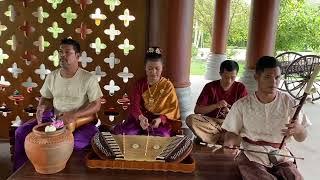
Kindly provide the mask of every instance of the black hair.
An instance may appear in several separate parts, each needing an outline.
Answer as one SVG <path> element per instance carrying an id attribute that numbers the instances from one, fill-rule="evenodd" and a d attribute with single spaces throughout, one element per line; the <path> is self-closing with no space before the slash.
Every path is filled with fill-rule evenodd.
<path id="1" fill-rule="evenodd" d="M 224 71 L 225 70 L 230 72 L 231 71 L 237 70 L 235 71 L 238 72 L 239 70 L 239 66 L 237 62 L 232 60 L 226 60 L 222 62 L 220 66 L 220 73 L 223 73 Z"/>
<path id="2" fill-rule="evenodd" d="M 81 49 L 80 50 L 80 45 L 77 41 L 70 38 L 65 38 L 61 40 L 60 45 L 72 45 L 74 50 L 76 53 L 80 53 Z"/>
<path id="3" fill-rule="evenodd" d="M 264 56 L 262 57 L 257 61 L 256 66 L 256 70 L 255 68 L 256 74 L 258 74 L 265 71 L 264 70 L 264 69 L 269 68 L 274 68 L 279 67 L 279 68 L 281 67 L 279 61 L 274 57 L 268 56 Z"/>
<path id="4" fill-rule="evenodd" d="M 145 65 L 148 61 L 154 62 L 161 61 L 159 62 L 163 63 L 161 51 L 159 47 L 150 47 L 150 49 L 149 47 L 145 56 L 145 62 L 144 60 Z"/>

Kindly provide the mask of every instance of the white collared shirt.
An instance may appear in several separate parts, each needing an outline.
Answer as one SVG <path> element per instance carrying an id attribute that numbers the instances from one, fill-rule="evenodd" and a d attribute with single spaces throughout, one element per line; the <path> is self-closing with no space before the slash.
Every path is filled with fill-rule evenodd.
<path id="1" fill-rule="evenodd" d="M 276 97 L 272 102 L 265 104 L 259 101 L 254 93 L 247 96 L 235 102 L 223 123 L 221 128 L 239 135 L 242 137 L 246 137 L 254 141 L 264 141 L 274 143 L 281 143 L 283 136 L 280 131 L 286 128 L 285 125 L 289 123 L 295 112 L 296 101 L 288 95 L 279 91 Z M 249 160 L 257 162 L 266 166 L 272 166 L 268 158 L 268 155 L 256 153 L 246 152 L 245 153 Z M 270 146 L 259 146 L 247 143 L 248 142 L 241 142 L 241 147 L 248 149 L 260 151 L 269 152 L 276 149 Z M 304 113 L 300 112 L 297 121 L 305 127 L 309 126 L 312 124 Z M 289 155 L 289 152 L 286 150 L 280 153 Z M 287 143 L 291 141 L 292 137 L 286 140 Z"/>

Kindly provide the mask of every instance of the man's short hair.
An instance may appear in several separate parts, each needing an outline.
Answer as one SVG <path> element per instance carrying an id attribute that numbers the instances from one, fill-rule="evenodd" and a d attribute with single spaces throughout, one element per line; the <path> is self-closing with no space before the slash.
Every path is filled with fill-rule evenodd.
<path id="1" fill-rule="evenodd" d="M 279 68 L 281 67 L 279 61 L 274 57 L 268 56 L 264 56 L 262 57 L 257 61 L 256 66 L 256 70 L 255 68 L 256 74 L 258 74 L 264 72 L 264 69 L 269 68 L 274 68 L 279 67 Z"/>
<path id="2" fill-rule="evenodd" d="M 80 45 L 77 41 L 70 38 L 65 38 L 61 40 L 60 45 L 72 45 L 74 50 L 76 53 L 80 53 Z"/>
<path id="3" fill-rule="evenodd" d="M 237 70 L 235 71 L 238 72 L 239 70 L 239 66 L 237 62 L 232 60 L 226 60 L 222 62 L 220 66 L 220 73 L 223 73 L 224 71 L 225 70 L 230 72 L 231 71 Z"/>

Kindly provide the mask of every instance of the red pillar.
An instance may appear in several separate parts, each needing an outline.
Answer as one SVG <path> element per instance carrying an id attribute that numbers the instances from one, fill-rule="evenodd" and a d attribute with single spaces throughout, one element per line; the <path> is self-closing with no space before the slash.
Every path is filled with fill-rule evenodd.
<path id="1" fill-rule="evenodd" d="M 189 78 L 190 74 L 191 50 L 192 46 L 192 28 L 193 22 L 194 0 L 150 0 L 149 23 L 149 46 L 159 46 L 162 48 L 165 61 L 165 65 L 163 73 L 165 77 L 168 77 L 175 87 L 179 102 L 181 119 L 185 120 L 188 115 L 193 113 L 192 111 L 193 107 L 190 101 L 191 93 L 190 82 Z M 183 121 L 183 127 L 187 127 Z"/>
<path id="2" fill-rule="evenodd" d="M 251 12 L 250 27 L 248 39 L 246 59 L 247 64 L 246 65 L 246 70 L 244 75 L 242 78 L 243 83 L 245 84 L 250 92 L 256 91 L 256 82 L 254 79 L 255 64 L 259 58 L 266 55 L 270 56 L 274 56 L 275 41 L 279 10 L 280 4 L 280 0 L 252 0 L 251 7 Z"/>
<path id="3" fill-rule="evenodd" d="M 194 0 L 171 0 L 168 9 L 168 24 L 167 47 L 167 56 L 166 63 L 167 75 L 172 82 L 176 88 L 184 88 L 190 86 L 190 82 L 189 78 L 190 70 L 191 52 L 192 44 L 192 32 L 194 4 Z"/>
<path id="4" fill-rule="evenodd" d="M 207 60 L 207 68 L 205 78 L 211 80 L 215 80 L 220 79 L 219 71 L 221 62 L 225 60 L 226 58 L 226 51 L 228 35 L 229 26 L 230 4 L 230 0 L 216 0 L 215 3 L 215 11 L 213 25 L 213 34 L 212 39 L 211 52 Z"/>
<path id="5" fill-rule="evenodd" d="M 230 0 L 216 0 L 215 3 L 215 12 L 213 24 L 213 31 L 212 42 L 211 51 L 215 54 L 224 54 L 226 53 L 226 49 L 228 36 L 229 25 L 230 5 Z"/>
<path id="6" fill-rule="evenodd" d="M 148 41 L 149 47 L 156 46 L 161 47 L 165 57 L 165 54 L 167 46 L 166 36 L 168 31 L 167 20 L 168 22 L 168 0 L 150 0 L 149 3 L 149 26 L 148 32 L 149 32 L 148 36 L 149 40 Z"/>
<path id="7" fill-rule="evenodd" d="M 246 58 L 247 62 L 247 67 L 250 69 L 254 69 L 257 61 L 260 57 L 266 55 L 273 56 L 274 54 L 275 43 L 277 23 L 278 19 L 279 12 L 280 0 L 252 0 L 251 9 L 250 31 L 249 32 Z"/>

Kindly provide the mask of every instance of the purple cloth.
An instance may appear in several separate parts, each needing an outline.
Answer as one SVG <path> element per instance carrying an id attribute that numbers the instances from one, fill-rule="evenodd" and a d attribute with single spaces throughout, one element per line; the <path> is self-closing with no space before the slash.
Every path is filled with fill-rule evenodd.
<path id="1" fill-rule="evenodd" d="M 143 130 L 140 125 L 138 120 L 136 120 L 131 116 L 132 117 L 128 116 L 130 117 L 123 123 L 117 125 L 112 129 L 111 133 L 116 134 L 135 135 L 148 135 L 148 131 L 147 130 Z M 158 128 L 149 128 L 149 135 L 154 136 L 169 137 L 173 135 L 172 131 L 171 133 L 171 128 L 169 124 L 167 123 L 163 124 L 161 123 Z"/>
<path id="2" fill-rule="evenodd" d="M 22 125 L 16 129 L 15 134 L 15 144 L 14 159 L 14 163 L 13 170 L 15 171 L 25 163 L 28 159 L 26 153 L 25 154 L 24 144 L 26 136 L 31 132 L 32 132 L 32 128 L 37 125 L 37 123 L 36 118 L 32 120 L 27 122 Z M 94 124 L 89 123 L 78 128 L 73 132 L 74 138 L 74 149 L 76 150 L 80 150 L 90 145 L 90 143 L 91 139 L 98 130 L 95 126 Z M 45 112 L 43 115 L 43 121 L 41 122 L 50 122 L 51 118 L 52 116 L 53 118 L 53 113 L 51 112 Z"/>

